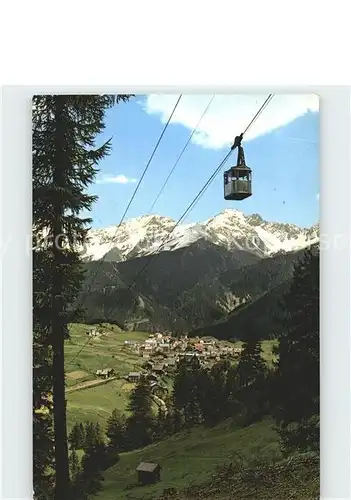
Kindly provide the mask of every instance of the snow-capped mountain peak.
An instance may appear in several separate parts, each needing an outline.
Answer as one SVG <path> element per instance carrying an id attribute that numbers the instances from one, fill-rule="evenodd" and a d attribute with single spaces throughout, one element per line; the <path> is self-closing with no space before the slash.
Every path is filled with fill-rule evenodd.
<path id="1" fill-rule="evenodd" d="M 319 228 L 318 224 L 309 228 L 301 228 L 293 224 L 287 224 L 265 221 L 259 214 L 245 215 L 241 211 L 230 209 L 226 209 L 217 215 L 201 223 L 181 224 L 177 226 L 175 221 L 168 217 L 157 215 L 147 215 L 128 220 L 119 226 L 113 226 L 103 229 L 97 229 L 91 230 L 82 255 L 89 260 L 97 260 L 114 250 L 114 261 L 119 255 L 119 261 L 150 254 L 161 251 L 172 251 L 189 245 L 199 240 L 204 239 L 230 250 L 239 249 L 253 252 L 262 256 L 268 256 L 278 252 L 298 250 L 318 241 L 319 237 Z"/>

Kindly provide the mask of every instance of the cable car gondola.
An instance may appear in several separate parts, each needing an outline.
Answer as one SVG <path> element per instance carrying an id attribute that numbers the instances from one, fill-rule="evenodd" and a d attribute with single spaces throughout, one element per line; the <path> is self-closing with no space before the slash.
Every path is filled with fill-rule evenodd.
<path id="1" fill-rule="evenodd" d="M 239 142 L 237 146 L 238 148 L 238 152 L 237 165 L 224 172 L 224 196 L 225 200 L 233 200 L 240 201 L 252 195 L 251 176 L 252 172 L 250 168 L 246 165 L 244 151 L 241 145 L 241 137 L 236 138 Z M 236 146 L 236 141 L 233 145 Z"/>

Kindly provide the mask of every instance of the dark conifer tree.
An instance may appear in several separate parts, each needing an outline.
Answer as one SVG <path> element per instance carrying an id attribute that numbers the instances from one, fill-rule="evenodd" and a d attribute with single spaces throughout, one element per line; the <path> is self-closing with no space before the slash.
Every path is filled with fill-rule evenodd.
<path id="1" fill-rule="evenodd" d="M 87 422 L 89 421 L 85 422 L 85 432 L 84 451 L 91 449 L 95 446 L 96 442 L 96 437 L 95 424 L 92 422 Z"/>
<path id="2" fill-rule="evenodd" d="M 71 431 L 68 439 L 70 444 L 70 449 L 75 450 L 83 449 L 85 441 L 85 435 L 84 428 L 81 423 L 75 423 Z"/>
<path id="3" fill-rule="evenodd" d="M 81 448 L 82 449 L 84 448 L 86 437 L 85 431 L 85 427 L 83 422 L 80 422 L 79 427 L 79 436 L 81 440 L 80 442 Z"/>
<path id="4" fill-rule="evenodd" d="M 102 489 L 102 483 L 104 479 L 102 472 L 104 467 L 105 457 L 106 452 L 104 447 L 100 445 L 101 446 L 93 446 L 85 451 L 84 455 L 82 459 L 82 471 L 80 475 L 80 489 L 89 495 L 94 495 Z"/>
<path id="5" fill-rule="evenodd" d="M 101 426 L 99 422 L 96 422 L 94 428 L 94 445 L 97 446 L 104 444 L 105 444 L 105 442 L 102 429 L 101 430 Z"/>
<path id="6" fill-rule="evenodd" d="M 123 451 L 125 447 L 126 441 L 126 418 L 124 414 L 115 408 L 108 420 L 107 425 L 107 432 L 106 432 L 108 439 L 110 448 L 117 451 Z"/>
<path id="7" fill-rule="evenodd" d="M 190 366 L 188 383 L 189 395 L 188 403 L 185 408 L 185 421 L 190 425 L 196 425 L 202 422 L 202 417 L 199 397 L 200 395 L 200 386 L 202 378 L 202 372 L 201 365 L 197 357 L 193 357 L 189 362 Z"/>
<path id="8" fill-rule="evenodd" d="M 210 370 L 202 369 L 199 374 L 198 381 L 198 392 L 197 396 L 199 403 L 202 420 L 203 420 L 205 424 L 212 425 L 215 421 L 215 415 L 216 411 L 213 404 L 213 399 L 215 391 L 215 385 L 211 376 Z"/>
<path id="9" fill-rule="evenodd" d="M 207 381 L 205 377 L 202 386 L 202 391 L 203 395 L 202 398 L 205 405 L 204 410 L 204 417 L 206 422 L 210 425 L 214 425 L 230 414 L 230 400 L 229 385 L 227 381 L 228 377 L 228 370 L 230 370 L 230 364 L 226 359 L 213 365 L 207 376 Z"/>
<path id="10" fill-rule="evenodd" d="M 154 421 L 153 440 L 154 441 L 159 441 L 169 436 L 170 434 L 167 427 L 168 422 L 167 418 L 167 414 L 163 408 L 159 407 L 156 417 Z"/>
<path id="11" fill-rule="evenodd" d="M 237 368 L 236 366 L 230 366 L 227 371 L 226 386 L 227 401 L 226 408 L 226 417 L 231 417 L 235 421 L 236 417 L 240 412 L 240 406 L 239 393 L 240 385 Z"/>
<path id="12" fill-rule="evenodd" d="M 146 446 L 152 442 L 153 431 L 154 427 L 154 417 L 152 407 L 152 394 L 150 385 L 146 378 L 142 378 L 131 392 L 128 409 L 132 415 L 127 420 L 127 435 L 128 447 L 132 449 Z"/>
<path id="13" fill-rule="evenodd" d="M 104 437 L 99 423 L 85 422 L 85 434 L 84 453 L 81 464 L 81 471 L 79 475 L 79 481 L 75 480 L 76 488 L 79 486 L 81 492 L 89 495 L 94 494 L 101 490 L 103 478 L 102 471 L 106 469 L 107 466 L 112 465 L 116 462 L 116 457 L 109 463 L 107 448 L 104 441 Z"/>
<path id="14" fill-rule="evenodd" d="M 296 265 L 290 289 L 285 296 L 282 305 L 284 313 L 283 331 L 279 341 L 275 389 L 275 417 L 278 425 L 283 447 L 286 451 L 297 450 L 319 450 L 319 404 L 320 398 L 319 375 L 319 254 L 307 249 L 303 259 Z"/>
<path id="15" fill-rule="evenodd" d="M 37 500 L 47 500 L 53 487 L 53 479 L 50 473 L 54 465 L 52 406 L 51 392 L 52 388 L 52 353 L 47 341 L 48 336 L 51 306 L 46 291 L 46 277 L 50 271 L 45 253 L 34 251 L 33 256 L 33 479 L 35 496 Z"/>
<path id="16" fill-rule="evenodd" d="M 267 366 L 262 357 L 262 343 L 257 340 L 257 335 L 253 328 L 247 332 L 248 336 L 247 340 L 244 342 L 243 347 L 237 368 L 237 372 L 239 385 L 238 398 L 241 404 L 241 408 L 240 412 L 244 423 L 249 424 L 257 420 L 261 420 L 267 410 L 266 391 L 266 386 Z"/>
<path id="17" fill-rule="evenodd" d="M 81 472 L 80 462 L 77 454 L 75 450 L 72 450 L 69 456 L 70 476 L 74 482 L 75 481 L 76 481 L 78 477 Z"/>
<path id="18" fill-rule="evenodd" d="M 246 388 L 248 387 L 263 374 L 266 372 L 266 365 L 262 358 L 262 351 L 261 342 L 251 338 L 244 342 L 243 347 L 238 365 L 237 371 L 241 387 Z"/>
<path id="19" fill-rule="evenodd" d="M 167 393 L 167 395 L 163 396 L 163 399 L 165 403 L 166 407 L 166 413 L 164 421 L 165 431 L 166 436 L 170 436 L 176 432 L 177 432 L 181 429 L 177 425 L 176 419 L 177 419 L 175 412 L 174 404 L 172 395 L 171 393 Z"/>
<path id="20" fill-rule="evenodd" d="M 96 197 L 86 194 L 86 189 L 93 181 L 97 171 L 95 167 L 109 152 L 111 145 L 109 141 L 99 147 L 95 147 L 95 138 L 104 128 L 104 118 L 105 110 L 121 99 L 126 100 L 128 96 L 97 96 L 44 95 L 33 97 L 33 222 L 36 235 L 43 235 L 45 239 L 43 246 L 51 273 L 45 276 L 46 292 L 51 301 L 50 313 L 41 318 L 42 327 L 47 333 L 46 343 L 52 347 L 52 372 L 55 467 L 56 478 L 55 485 L 55 500 L 67 499 L 69 487 L 69 473 L 66 417 L 64 359 L 64 341 L 68 334 L 67 324 L 75 318 L 71 313 L 73 305 L 77 299 L 83 279 L 78 246 L 83 243 L 91 220 L 79 217 L 83 210 L 89 210 Z"/>
<path id="21" fill-rule="evenodd" d="M 189 399 L 189 395 L 187 389 L 187 383 L 189 376 L 188 374 L 189 370 L 189 365 L 185 359 L 181 359 L 178 364 L 176 369 L 173 387 L 173 400 L 175 409 L 184 414 L 184 409 L 188 403 Z"/>
<path id="22" fill-rule="evenodd" d="M 187 426 L 197 425 L 200 422 L 202 417 L 201 412 L 200 392 L 200 387 L 202 376 L 202 372 L 200 362 L 196 357 L 192 357 L 190 360 L 184 359 L 179 362 L 177 368 L 175 375 L 173 391 L 173 397 L 175 409 L 183 415 L 184 421 Z"/>

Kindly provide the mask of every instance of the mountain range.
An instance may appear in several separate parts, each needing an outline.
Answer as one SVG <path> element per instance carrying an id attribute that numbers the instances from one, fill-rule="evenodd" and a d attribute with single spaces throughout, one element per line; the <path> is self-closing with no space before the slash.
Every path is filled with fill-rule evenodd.
<path id="1" fill-rule="evenodd" d="M 86 312 L 85 321 L 90 322 L 108 321 L 116 323 L 125 328 L 149 331 L 169 331 L 173 333 L 195 332 L 199 334 L 216 333 L 223 338 L 242 338 L 252 320 L 250 310 L 256 303 L 256 312 L 267 316 L 268 309 L 259 305 L 278 297 L 292 276 L 295 262 L 302 257 L 305 247 L 318 247 L 319 235 L 319 223 L 307 229 L 295 225 L 264 221 L 258 214 L 248 216 L 236 210 L 226 210 L 203 223 L 177 225 L 169 218 L 156 215 L 140 217 L 128 221 L 120 226 L 91 230 L 82 253 L 86 270 L 86 279 L 82 295 Z M 275 326 L 270 324 L 270 320 L 255 315 L 256 327 L 269 329 L 264 334 L 274 333 Z"/>
<path id="2" fill-rule="evenodd" d="M 301 228 L 296 225 L 265 221 L 257 214 L 247 216 L 238 210 L 227 209 L 216 216 L 201 223 L 181 224 L 177 226 L 175 221 L 167 217 L 156 215 L 147 215 L 132 219 L 118 226 L 113 226 L 103 229 L 95 229 L 91 230 L 82 253 L 83 258 L 88 261 L 102 259 L 105 255 L 105 260 L 116 262 L 160 252 L 160 245 L 162 251 L 172 251 L 186 247 L 199 240 L 203 239 L 229 250 L 238 249 L 255 253 L 260 256 L 269 256 L 277 253 L 298 250 L 317 241 L 319 233 L 319 223 L 307 228 Z"/>

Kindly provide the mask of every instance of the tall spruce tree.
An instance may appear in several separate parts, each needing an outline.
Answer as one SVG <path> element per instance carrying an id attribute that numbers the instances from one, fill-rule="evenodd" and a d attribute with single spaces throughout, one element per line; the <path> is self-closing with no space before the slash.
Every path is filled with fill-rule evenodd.
<path id="1" fill-rule="evenodd" d="M 75 423 L 72 429 L 68 438 L 69 444 L 70 442 L 70 447 L 72 450 L 76 450 L 83 449 L 85 441 L 85 434 L 84 429 L 82 425 L 78 423 Z"/>
<path id="2" fill-rule="evenodd" d="M 257 340 L 257 334 L 251 326 L 248 332 L 248 338 L 244 343 L 239 362 L 237 368 L 237 372 L 239 384 L 238 397 L 241 407 L 240 412 L 242 423 L 249 424 L 261 419 L 267 411 L 266 390 L 266 386 L 267 366 L 262 357 L 262 343 Z"/>
<path id="3" fill-rule="evenodd" d="M 126 418 L 124 414 L 115 408 L 108 420 L 107 425 L 107 432 L 106 432 L 109 442 L 109 447 L 116 451 L 123 451 L 125 447 L 126 439 Z"/>
<path id="4" fill-rule="evenodd" d="M 310 249 L 305 252 L 304 258 L 295 267 L 293 278 L 290 289 L 284 297 L 282 305 L 284 313 L 283 330 L 279 342 L 275 389 L 274 393 L 275 417 L 278 425 L 283 448 L 288 452 L 292 450 L 308 450 L 319 451 L 319 402 L 320 398 L 319 375 L 319 252 L 314 252 Z"/>
<path id="5" fill-rule="evenodd" d="M 217 415 L 217 409 L 215 405 L 213 400 L 216 396 L 215 392 L 216 390 L 215 384 L 210 370 L 202 369 L 198 377 L 197 395 L 196 396 L 199 402 L 200 410 L 202 419 L 204 423 L 210 425 L 214 424 L 216 420 L 215 415 Z"/>
<path id="6" fill-rule="evenodd" d="M 95 423 L 87 421 L 85 424 L 85 429 L 84 434 L 85 438 L 83 447 L 84 451 L 89 450 L 97 446 L 104 444 L 104 440 L 101 428 L 99 423 Z"/>
<path id="7" fill-rule="evenodd" d="M 159 407 L 158 410 L 157 415 L 154 422 L 153 437 L 153 442 L 162 440 L 163 439 L 169 436 L 169 432 L 167 428 L 168 422 L 167 417 L 167 413 L 164 409 L 164 408 Z"/>
<path id="8" fill-rule="evenodd" d="M 91 219 L 80 217 L 81 211 L 90 209 L 96 197 L 87 194 L 86 189 L 93 181 L 97 172 L 96 166 L 110 151 L 111 144 L 109 140 L 100 147 L 95 146 L 95 137 L 104 130 L 104 116 L 106 110 L 120 100 L 128 100 L 129 96 L 89 95 L 43 95 L 33 97 L 33 132 L 32 136 L 33 152 L 33 216 L 34 234 L 45 236 L 43 246 L 50 271 L 45 277 L 46 292 L 50 300 L 50 314 L 45 314 L 41 319 L 41 327 L 48 335 L 44 341 L 52 347 L 52 376 L 55 470 L 55 500 L 67 500 L 69 485 L 69 473 L 66 416 L 64 359 L 64 341 L 68 336 L 68 321 L 75 319 L 71 314 L 72 306 L 77 299 L 83 280 L 83 275 L 78 246 L 84 242 Z"/>
<path id="9" fill-rule="evenodd" d="M 266 369 L 266 365 L 262 358 L 262 348 L 261 343 L 254 338 L 250 338 L 244 342 L 242 350 L 239 361 L 237 370 L 241 387 L 245 388 L 249 386 L 263 374 L 265 373 Z"/>
<path id="10" fill-rule="evenodd" d="M 237 366 L 232 365 L 227 369 L 226 386 L 227 401 L 225 407 L 226 413 L 225 417 L 230 417 L 235 420 L 236 417 L 240 411 L 239 391 L 240 385 L 239 378 L 237 370 Z"/>
<path id="11" fill-rule="evenodd" d="M 52 374 L 51 349 L 47 342 L 50 307 L 50 301 L 46 292 L 46 287 L 48 271 L 46 255 L 42 252 L 33 252 L 33 478 L 34 492 L 36 500 L 46 500 L 49 496 L 53 486 L 51 470 L 54 465 L 52 405 L 51 397 L 52 383 Z"/>
<path id="12" fill-rule="evenodd" d="M 190 426 L 198 424 L 201 420 L 201 398 L 203 383 L 202 369 L 198 358 L 194 356 L 191 360 L 182 359 L 178 364 L 174 379 L 173 392 L 173 399 L 175 409 L 182 414 L 186 425 Z"/>
<path id="13" fill-rule="evenodd" d="M 130 449 L 146 446 L 152 442 L 153 431 L 155 422 L 152 407 L 152 394 L 149 382 L 144 378 L 142 378 L 131 392 L 128 410 L 132 415 L 127 420 L 127 437 L 128 445 Z"/>
<path id="14" fill-rule="evenodd" d="M 79 459 L 77 454 L 75 450 L 72 450 L 69 456 L 70 475 L 73 481 L 76 481 L 78 477 L 81 472 L 81 468 Z"/>
<path id="15" fill-rule="evenodd" d="M 231 395 L 229 390 L 230 388 L 228 381 L 228 373 L 231 368 L 230 362 L 223 360 L 213 365 L 213 366 L 209 374 L 209 384 L 204 384 L 203 389 L 204 401 L 207 396 L 208 401 L 207 406 L 206 422 L 210 424 L 215 424 L 224 418 L 229 415 L 231 401 L 230 397 Z"/>

